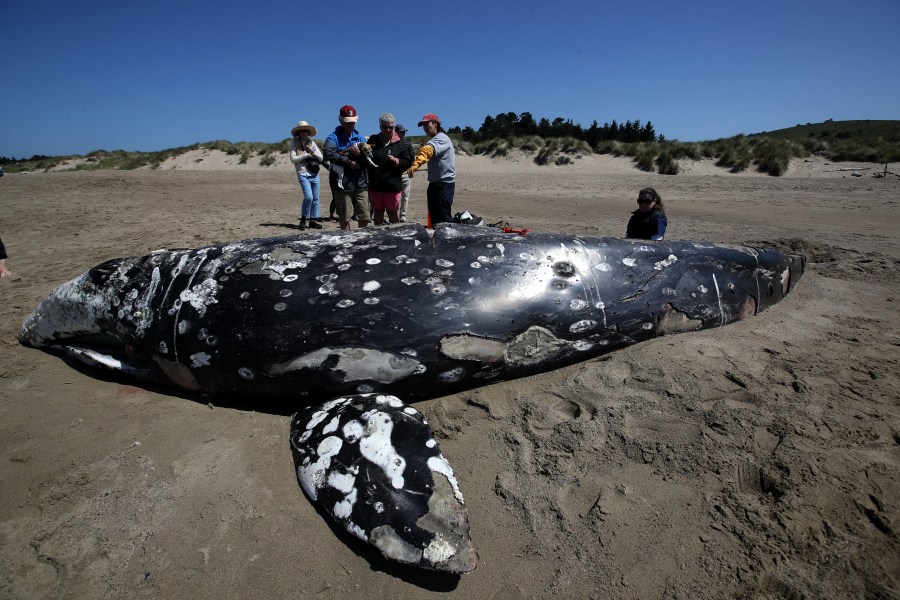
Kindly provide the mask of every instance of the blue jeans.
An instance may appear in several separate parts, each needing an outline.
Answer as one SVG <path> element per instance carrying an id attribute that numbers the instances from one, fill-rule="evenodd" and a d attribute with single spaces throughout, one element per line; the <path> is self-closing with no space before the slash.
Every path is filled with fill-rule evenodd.
<path id="1" fill-rule="evenodd" d="M 454 197 L 455 186 L 455 182 L 429 182 L 426 192 L 428 209 L 432 224 L 452 221 L 452 205 Z"/>
<path id="2" fill-rule="evenodd" d="M 298 173 L 298 179 L 302 189 L 304 198 L 302 203 L 301 212 L 301 218 L 317 218 L 320 216 L 319 201 L 320 180 L 318 175 L 311 177 L 302 175 Z"/>

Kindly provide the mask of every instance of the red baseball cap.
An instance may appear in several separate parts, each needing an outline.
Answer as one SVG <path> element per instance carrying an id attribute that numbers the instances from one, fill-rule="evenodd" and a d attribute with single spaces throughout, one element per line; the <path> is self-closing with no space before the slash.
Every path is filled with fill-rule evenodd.
<path id="1" fill-rule="evenodd" d="M 432 121 L 440 123 L 440 118 L 433 113 L 429 113 L 424 115 L 418 124 L 418 126 L 421 126 L 427 122 Z"/>
<path id="2" fill-rule="evenodd" d="M 348 122 L 354 122 L 354 123 L 358 121 L 358 117 L 356 109 L 350 105 L 344 105 L 340 110 L 339 114 L 341 122 L 347 123 Z"/>

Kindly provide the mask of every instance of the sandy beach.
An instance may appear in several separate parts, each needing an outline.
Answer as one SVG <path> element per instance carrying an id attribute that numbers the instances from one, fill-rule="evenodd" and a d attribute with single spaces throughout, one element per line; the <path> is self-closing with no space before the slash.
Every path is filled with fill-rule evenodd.
<path id="1" fill-rule="evenodd" d="M 461 483 L 481 564 L 464 577 L 443 576 L 386 563 L 375 551 L 329 525 L 304 495 L 296 480 L 288 440 L 290 413 L 248 398 L 239 406 L 110 375 L 19 344 L 15 338 L 24 319 L 53 287 L 110 258 L 242 239 L 295 233 L 301 194 L 293 169 L 283 156 L 267 169 L 218 152 L 198 150 L 164 163 L 156 170 L 9 174 L 0 179 L 0 231 L 14 276 L 0 283 L 0 598 L 481 598 L 503 600 L 531 598 L 900 598 L 900 283 L 900 178 L 873 178 L 885 165 L 829 163 L 821 158 L 794 161 L 785 177 L 726 172 L 708 161 L 684 162 L 677 177 L 642 173 L 626 158 L 590 155 L 567 166 L 538 167 L 525 155 L 501 159 L 459 156 L 455 207 L 513 227 L 585 235 L 622 236 L 639 188 L 649 185 L 660 191 L 669 216 L 668 239 L 747 244 L 806 252 L 807 271 L 789 297 L 760 315 L 723 328 L 656 339 L 551 373 L 418 402 Z M 425 173 L 414 177 L 411 217 L 425 222 Z"/>

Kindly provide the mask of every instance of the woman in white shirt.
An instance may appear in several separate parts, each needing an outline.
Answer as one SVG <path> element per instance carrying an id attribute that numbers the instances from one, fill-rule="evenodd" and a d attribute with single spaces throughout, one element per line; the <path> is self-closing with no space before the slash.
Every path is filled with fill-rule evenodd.
<path id="1" fill-rule="evenodd" d="M 298 125 L 291 130 L 292 136 L 290 151 L 290 158 L 295 167 L 304 198 L 302 203 L 299 229 L 304 230 L 308 227 L 321 230 L 322 226 L 318 221 L 319 215 L 319 191 L 320 187 L 319 174 L 320 165 L 323 161 L 323 156 L 321 151 L 312 139 L 317 133 L 317 129 L 305 121 L 299 121 Z"/>

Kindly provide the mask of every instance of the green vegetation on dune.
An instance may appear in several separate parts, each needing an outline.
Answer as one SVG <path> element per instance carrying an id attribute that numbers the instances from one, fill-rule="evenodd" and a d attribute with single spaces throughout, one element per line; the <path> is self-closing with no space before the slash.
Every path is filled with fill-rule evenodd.
<path id="1" fill-rule="evenodd" d="M 823 155 L 835 161 L 853 161 L 891 163 L 900 161 L 900 120 L 858 120 L 836 121 L 830 119 L 822 123 L 801 125 L 779 130 L 754 134 L 747 137 L 791 141 L 802 145 L 811 154 Z"/>
<path id="2" fill-rule="evenodd" d="M 71 155 L 67 156 L 33 156 L 32 158 L 19 160 L 0 157 L 0 163 L 6 172 L 13 173 L 32 171 L 47 171 L 68 162 L 84 160 L 69 169 L 77 171 L 110 170 L 131 170 L 147 166 L 156 169 L 166 160 L 196 150 L 218 150 L 230 155 L 241 155 L 240 164 L 247 163 L 252 156 L 259 157 L 260 165 L 269 166 L 275 162 L 275 155 L 289 152 L 290 139 L 286 139 L 276 143 L 248 142 L 238 142 L 234 143 L 224 140 L 218 140 L 152 152 L 134 152 L 122 150 L 96 150 L 84 156 Z"/>
<path id="3" fill-rule="evenodd" d="M 821 156 L 835 162 L 900 163 L 900 121 L 871 120 L 861 121 L 827 121 L 823 123 L 801 125 L 781 130 L 700 142 L 680 142 L 656 134 L 651 123 L 641 124 L 640 120 L 600 125 L 595 120 L 588 129 L 563 118 L 535 120 L 530 113 L 503 113 L 493 117 L 488 116 L 480 129 L 452 127 L 447 130 L 460 153 L 504 157 L 515 151 L 532 155 L 537 165 L 564 165 L 591 154 L 607 154 L 632 158 L 636 167 L 647 172 L 675 175 L 680 171 L 679 161 L 708 159 L 727 171 L 735 173 L 752 169 L 775 176 L 784 175 L 792 158 Z M 214 141 L 153 152 L 138 152 L 97 150 L 85 156 L 34 156 L 29 159 L 0 158 L 0 163 L 7 172 L 46 171 L 68 162 L 81 161 L 71 170 L 134 169 L 146 166 L 157 169 L 166 160 L 197 149 L 222 151 L 229 155 L 239 155 L 239 165 L 256 159 L 262 167 L 274 164 L 277 155 L 289 152 L 290 138 L 275 143 Z M 425 141 L 424 136 L 408 136 L 415 147 Z"/>
<path id="4" fill-rule="evenodd" d="M 623 125 L 606 123 L 601 128 L 595 120 L 588 130 L 563 118 L 535 121 L 530 113 L 504 113 L 493 117 L 487 116 L 480 130 L 452 128 L 448 131 L 463 151 L 495 157 L 507 155 L 514 150 L 533 153 L 536 164 L 566 164 L 574 156 L 595 153 L 631 157 L 638 169 L 674 175 L 680 171 L 678 159 L 714 159 L 717 165 L 733 173 L 752 169 L 775 176 L 784 175 L 792 159 L 819 155 L 834 161 L 855 161 L 888 163 L 900 161 L 900 121 L 834 121 L 749 136 L 739 135 L 730 138 L 699 142 L 667 141 L 663 135 L 657 136 L 650 121 L 642 126 L 640 120 L 628 121 Z"/>
<path id="5" fill-rule="evenodd" d="M 750 137 L 767 137 L 777 139 L 787 139 L 798 141 L 813 138 L 826 140 L 833 139 L 853 139 L 857 141 L 869 140 L 881 138 L 895 142 L 900 141 L 900 120 L 856 120 L 840 121 L 828 120 L 824 122 L 815 124 L 809 123 L 779 130 L 750 134 Z"/>

